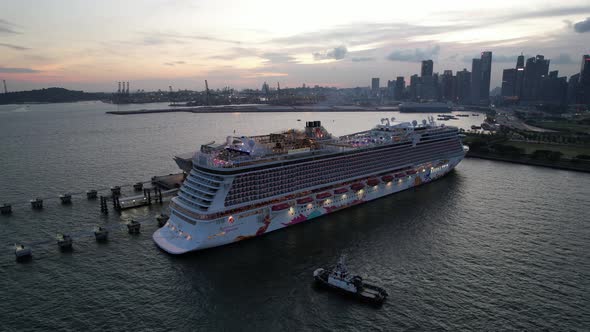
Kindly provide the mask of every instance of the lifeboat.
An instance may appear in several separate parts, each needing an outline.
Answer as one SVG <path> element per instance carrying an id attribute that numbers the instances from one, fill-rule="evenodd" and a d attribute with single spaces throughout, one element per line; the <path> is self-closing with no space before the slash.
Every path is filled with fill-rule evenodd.
<path id="1" fill-rule="evenodd" d="M 332 196 L 332 194 L 328 192 L 323 192 L 325 193 L 321 193 L 317 195 L 316 194 L 316 198 L 319 200 L 327 198 Z"/>
<path id="2" fill-rule="evenodd" d="M 284 210 L 289 208 L 291 206 L 287 203 L 283 203 L 275 205 L 270 209 L 275 212 Z"/>
<path id="3" fill-rule="evenodd" d="M 368 186 L 374 186 L 379 184 L 379 180 L 375 178 L 372 178 L 368 180 L 367 183 Z"/>
<path id="4" fill-rule="evenodd" d="M 403 173 L 397 173 L 394 178 L 397 180 L 397 179 L 401 179 L 401 178 L 405 177 L 405 174 Z"/>
<path id="5" fill-rule="evenodd" d="M 387 176 L 383 176 L 382 179 L 385 182 L 389 182 L 393 180 L 395 178 L 391 175 L 385 175 Z"/>
<path id="6" fill-rule="evenodd" d="M 362 183 L 356 183 L 352 185 L 351 184 L 351 189 L 357 191 L 355 190 L 360 190 L 364 188 L 366 186 Z"/>
<path id="7" fill-rule="evenodd" d="M 348 188 L 340 188 L 335 190 L 334 189 L 334 194 L 342 194 L 347 192 L 348 190 Z"/>
<path id="8" fill-rule="evenodd" d="M 297 200 L 297 204 L 303 205 L 309 203 L 310 203 L 314 200 L 313 199 L 312 197 L 304 197 L 306 198 L 302 198 Z"/>
<path id="9" fill-rule="evenodd" d="M 417 171 L 415 170 L 410 170 L 405 173 L 408 175 L 412 175 L 417 173 Z"/>

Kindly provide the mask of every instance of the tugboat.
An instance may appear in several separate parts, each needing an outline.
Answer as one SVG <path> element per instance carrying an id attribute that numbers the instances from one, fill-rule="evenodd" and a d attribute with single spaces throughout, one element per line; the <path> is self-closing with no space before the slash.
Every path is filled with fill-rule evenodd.
<path id="1" fill-rule="evenodd" d="M 345 257 L 341 257 L 335 268 L 328 270 L 321 268 L 316 269 L 313 274 L 315 281 L 320 285 L 339 290 L 348 295 L 354 296 L 355 298 L 379 305 L 383 303 L 388 296 L 388 294 L 384 288 L 369 284 L 363 281 L 362 277 L 355 275 L 350 275 L 348 272 L 344 262 Z"/>

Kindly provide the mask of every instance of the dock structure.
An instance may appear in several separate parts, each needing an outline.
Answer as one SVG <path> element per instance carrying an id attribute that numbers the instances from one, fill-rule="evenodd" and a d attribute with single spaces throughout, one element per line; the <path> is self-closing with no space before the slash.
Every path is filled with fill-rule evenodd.
<path id="1" fill-rule="evenodd" d="M 98 191 L 96 190 L 89 190 L 86 192 L 86 196 L 88 200 L 92 200 L 97 198 L 98 195 Z"/>
<path id="2" fill-rule="evenodd" d="M 108 214 L 108 210 L 107 199 L 105 196 L 100 196 L 100 209 L 103 214 Z"/>
<path id="3" fill-rule="evenodd" d="M 140 223 L 137 221 L 132 219 L 128 224 L 127 222 L 128 233 L 131 234 L 139 234 L 140 232 L 141 223 Z"/>
<path id="4" fill-rule="evenodd" d="M 113 205 L 113 209 L 118 212 L 122 211 L 121 210 L 121 208 L 120 199 L 118 195 L 113 195 L 112 197 Z"/>
<path id="5" fill-rule="evenodd" d="M 119 186 L 114 186 L 110 188 L 112 196 L 114 197 L 116 196 L 120 196 L 121 194 L 121 187 Z"/>
<path id="6" fill-rule="evenodd" d="M 158 226 L 159 227 L 163 227 L 167 222 L 169 218 L 170 217 L 166 214 L 159 214 L 156 218 Z"/>
<path id="7" fill-rule="evenodd" d="M 174 174 L 171 174 L 163 176 L 156 176 L 152 177 L 151 181 L 153 186 L 156 186 L 162 189 L 167 190 L 173 189 L 180 188 L 185 177 L 185 173 L 178 173 Z"/>
<path id="8" fill-rule="evenodd" d="M 143 182 L 138 182 L 133 185 L 134 191 L 139 192 L 137 191 L 142 191 L 143 187 Z"/>
<path id="9" fill-rule="evenodd" d="M 31 248 L 25 246 L 20 244 L 15 244 L 15 257 L 17 262 L 23 262 L 31 259 L 32 257 L 32 252 Z"/>
<path id="10" fill-rule="evenodd" d="M 39 198 L 35 198 L 37 199 L 30 200 L 31 206 L 32 208 L 36 210 L 40 210 L 43 209 L 43 199 Z"/>
<path id="11" fill-rule="evenodd" d="M 72 198 L 79 195 L 83 197 L 85 193 L 87 200 L 94 200 L 99 198 L 99 191 L 102 195 L 100 201 L 100 209 L 103 214 L 108 214 L 107 199 L 112 199 L 115 211 L 121 211 L 122 209 L 138 207 L 155 203 L 163 203 L 163 196 L 171 195 L 177 192 L 186 176 L 186 173 L 177 173 L 163 176 L 155 176 L 149 181 L 138 182 L 131 184 L 93 189 L 85 191 L 70 191 L 57 196 L 38 197 L 29 201 L 30 205 L 33 210 L 42 210 L 44 207 L 44 200 L 49 200 L 59 198 L 61 205 L 69 205 L 73 202 Z M 134 191 L 139 192 L 143 191 L 143 196 L 136 196 L 126 197 L 122 195 L 122 187 L 133 187 Z M 12 207 L 16 204 L 12 203 L 4 203 L 0 208 L 0 214 L 5 215 L 9 215 L 13 212 Z M 152 183 L 152 188 L 145 188 L 145 183 Z M 110 196 L 108 194 L 110 189 Z"/>
<path id="12" fill-rule="evenodd" d="M 0 207 L 0 214 L 7 215 L 12 213 L 12 208 L 11 204 L 8 204 L 6 203 L 1 206 Z"/>
<path id="13" fill-rule="evenodd" d="M 67 205 L 72 203 L 71 198 L 72 200 L 72 198 L 71 194 L 66 193 L 59 196 L 60 200 L 63 205 Z"/>
<path id="14" fill-rule="evenodd" d="M 58 247 L 63 250 L 65 250 L 72 249 L 72 245 L 73 241 L 70 235 L 64 234 L 57 234 L 56 238 Z"/>
<path id="15" fill-rule="evenodd" d="M 108 240 L 108 235 L 109 233 L 107 229 L 99 226 L 96 226 L 94 232 L 95 238 L 97 242 L 104 242 Z"/>

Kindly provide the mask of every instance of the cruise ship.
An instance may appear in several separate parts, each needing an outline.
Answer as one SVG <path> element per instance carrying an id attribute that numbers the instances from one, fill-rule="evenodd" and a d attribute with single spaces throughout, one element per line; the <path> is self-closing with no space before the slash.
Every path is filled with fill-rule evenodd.
<path id="1" fill-rule="evenodd" d="M 223 144 L 207 143 L 189 159 L 178 158 L 177 162 L 187 175 L 177 195 L 170 201 L 170 219 L 152 235 L 155 243 L 168 253 L 179 254 L 223 245 L 256 237 L 283 228 L 305 222 L 333 212 L 363 203 L 435 180 L 450 172 L 464 157 L 468 147 L 463 146 L 458 128 L 438 124 L 431 118 L 420 123 L 396 122 L 394 118 L 385 118 L 372 129 L 335 138 L 317 121 L 306 122 L 304 130 L 290 130 L 258 136 L 228 136 Z"/>

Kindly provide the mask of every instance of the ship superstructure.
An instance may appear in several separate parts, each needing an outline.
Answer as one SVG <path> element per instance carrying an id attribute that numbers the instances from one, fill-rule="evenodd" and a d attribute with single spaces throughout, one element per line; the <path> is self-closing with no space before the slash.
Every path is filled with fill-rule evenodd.
<path id="1" fill-rule="evenodd" d="M 178 162 L 188 174 L 176 197 L 170 203 L 170 220 L 153 234 L 154 241 L 167 252 L 177 254 L 217 246 L 258 236 L 274 230 L 300 223 L 339 210 L 365 202 L 431 181 L 447 173 L 461 161 L 465 153 L 457 128 L 438 125 L 431 118 L 420 123 L 397 123 L 392 119 L 381 119 L 381 124 L 369 130 L 335 138 L 317 121 L 307 122 L 304 130 L 292 130 L 260 136 L 228 136 L 223 144 L 206 143 L 193 156 L 191 162 Z"/>

